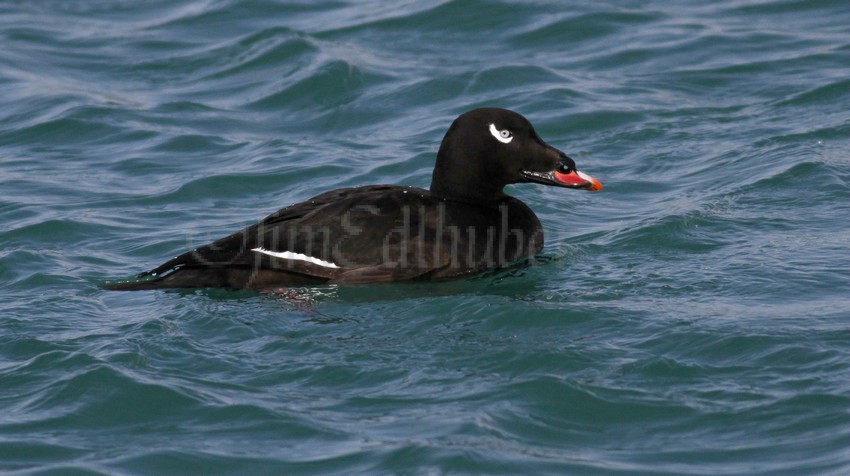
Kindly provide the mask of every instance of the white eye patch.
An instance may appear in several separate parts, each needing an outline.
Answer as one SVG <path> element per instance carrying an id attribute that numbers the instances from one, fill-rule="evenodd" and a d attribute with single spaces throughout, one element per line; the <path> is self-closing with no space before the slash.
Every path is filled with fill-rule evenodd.
<path id="1" fill-rule="evenodd" d="M 512 134 L 509 130 L 505 129 L 501 130 L 497 130 L 495 124 L 491 123 L 489 126 L 489 130 L 492 136 L 501 142 L 506 144 L 511 142 L 513 138 Z"/>

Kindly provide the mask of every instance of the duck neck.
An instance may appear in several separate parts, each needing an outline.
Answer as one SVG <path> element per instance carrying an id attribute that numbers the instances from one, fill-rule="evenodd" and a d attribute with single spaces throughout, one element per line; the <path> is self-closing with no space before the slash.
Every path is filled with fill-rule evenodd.
<path id="1" fill-rule="evenodd" d="M 435 172 L 431 183 L 430 190 L 433 195 L 450 200 L 481 204 L 488 204 L 502 201 L 505 197 L 502 186 L 494 187 L 482 186 L 482 184 L 474 184 L 461 180 L 457 180 L 452 177 L 442 177 Z"/>
<path id="2" fill-rule="evenodd" d="M 435 195 L 447 199 L 475 203 L 487 204 L 502 201 L 506 196 L 503 191 L 505 183 L 498 177 L 493 176 L 492 171 L 482 170 L 477 165 L 481 161 L 469 160 L 454 155 L 450 160 L 442 149 L 438 154 L 429 190 Z"/>

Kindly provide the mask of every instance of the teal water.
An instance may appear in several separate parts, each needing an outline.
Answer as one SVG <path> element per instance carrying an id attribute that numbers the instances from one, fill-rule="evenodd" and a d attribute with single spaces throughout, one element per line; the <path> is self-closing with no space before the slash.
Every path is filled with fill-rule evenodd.
<path id="1" fill-rule="evenodd" d="M 291 2 L 210 0 L 141 2 L 0 2 L 0 382 L 0 471 L 15 474 L 351 474 L 355 473 L 650 474 L 847 474 L 850 470 L 850 13 L 845 2 L 822 0 L 549 2 L 545 1 Z M 234 231 L 284 206 L 334 188 L 375 183 L 427 186 L 438 143 L 454 116 L 485 104 L 511 108 L 529 117 L 545 140 L 569 154 L 607 187 L 595 194 L 521 184 L 510 189 L 536 211 L 546 231 L 546 250 L 536 266 L 450 283 L 294 290 L 288 295 L 220 291 L 119 293 L 100 290 L 103 281 L 129 277 L 191 247 Z"/>

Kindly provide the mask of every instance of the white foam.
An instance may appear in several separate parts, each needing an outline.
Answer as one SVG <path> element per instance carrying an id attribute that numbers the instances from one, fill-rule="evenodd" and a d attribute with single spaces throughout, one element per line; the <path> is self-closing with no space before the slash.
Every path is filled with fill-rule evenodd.
<path id="1" fill-rule="evenodd" d="M 336 264 L 303 254 L 288 251 L 280 252 L 271 251 L 260 247 L 261 248 L 255 248 L 250 251 L 252 251 L 268 255 L 274 257 L 282 259 L 295 260 L 308 262 L 320 266 L 330 268 L 340 268 Z"/>

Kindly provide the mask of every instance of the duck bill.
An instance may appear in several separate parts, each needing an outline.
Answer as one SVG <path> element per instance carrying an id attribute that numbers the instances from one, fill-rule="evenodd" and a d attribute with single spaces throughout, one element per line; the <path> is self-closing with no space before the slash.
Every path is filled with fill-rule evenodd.
<path id="1" fill-rule="evenodd" d="M 555 182 L 559 185 L 566 187 L 584 189 L 592 191 L 600 191 L 603 187 L 600 181 L 589 175 L 577 170 L 573 170 L 568 173 L 562 173 L 555 171 L 551 173 Z"/>
<path id="2" fill-rule="evenodd" d="M 603 186 L 599 180 L 585 173 L 575 170 L 571 170 L 567 173 L 563 173 L 556 170 L 544 173 L 538 172 L 529 172 L 525 171 L 521 173 L 525 181 L 569 188 L 597 191 L 602 190 Z"/>

